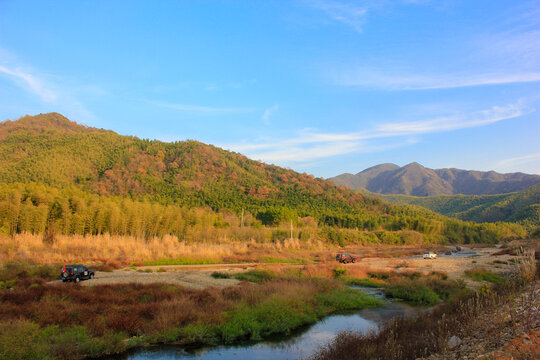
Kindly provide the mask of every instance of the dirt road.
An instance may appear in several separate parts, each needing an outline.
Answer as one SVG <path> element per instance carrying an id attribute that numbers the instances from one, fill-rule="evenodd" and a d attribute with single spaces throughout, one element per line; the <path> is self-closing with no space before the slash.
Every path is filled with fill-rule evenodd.
<path id="1" fill-rule="evenodd" d="M 125 269 L 121 269 L 110 272 L 96 272 L 95 278 L 90 280 L 79 282 L 83 286 L 91 286 L 109 284 L 116 284 L 137 283 L 141 284 L 158 283 L 167 283 L 195 289 L 203 289 L 207 287 L 225 287 L 237 284 L 239 281 L 235 279 L 214 279 L 211 275 L 215 270 L 205 270 L 201 269 L 191 270 L 173 270 L 162 272 L 146 272 L 142 270 Z M 232 273 L 244 270 L 231 268 L 219 269 L 220 272 Z M 57 280 L 50 283 L 62 284 L 61 280 Z"/>
<path id="2" fill-rule="evenodd" d="M 95 279 L 81 282 L 81 286 L 89 286 L 107 284 L 138 283 L 144 284 L 153 283 L 167 283 L 179 285 L 195 289 L 200 289 L 208 287 L 225 287 L 238 284 L 239 280 L 231 279 L 216 279 L 210 275 L 215 271 L 230 273 L 237 273 L 270 264 L 247 263 L 243 264 L 184 265 L 180 266 L 175 265 L 167 266 L 144 266 L 133 269 L 122 269 L 109 272 L 96 272 Z M 342 265 L 346 267 L 362 267 L 370 271 L 416 271 L 427 273 L 434 271 L 445 272 L 453 279 L 463 278 L 464 272 L 479 266 L 485 267 L 494 272 L 507 272 L 512 270 L 511 259 L 515 257 L 508 255 L 490 256 L 500 249 L 494 248 L 475 249 L 473 253 L 447 256 L 441 255 L 436 259 L 430 260 L 419 257 L 391 258 L 363 258 L 358 263 Z M 303 266 L 290 264 L 271 264 L 275 266 Z M 59 280 L 52 282 L 62 284 Z"/>

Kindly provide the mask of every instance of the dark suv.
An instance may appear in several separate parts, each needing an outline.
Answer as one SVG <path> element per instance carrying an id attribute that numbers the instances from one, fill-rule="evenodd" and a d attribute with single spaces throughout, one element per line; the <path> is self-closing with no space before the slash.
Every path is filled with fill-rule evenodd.
<path id="1" fill-rule="evenodd" d="M 63 282 L 69 281 L 73 281 L 78 283 L 81 280 L 94 279 L 94 271 L 90 270 L 86 267 L 82 265 L 64 265 L 62 269 L 61 278 Z"/>

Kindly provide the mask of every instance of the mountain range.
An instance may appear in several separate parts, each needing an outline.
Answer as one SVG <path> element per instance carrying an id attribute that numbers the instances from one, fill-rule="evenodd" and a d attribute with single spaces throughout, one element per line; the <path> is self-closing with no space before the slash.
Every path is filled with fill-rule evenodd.
<path id="1" fill-rule="evenodd" d="M 353 190 L 366 189 L 373 193 L 386 194 L 398 194 L 418 196 L 451 195 L 455 194 L 476 195 L 500 194 L 521 191 L 533 185 L 540 183 L 540 175 L 532 175 L 521 173 L 514 173 L 502 174 L 492 171 L 485 172 L 450 168 L 438 169 L 427 168 L 414 162 L 402 167 L 388 163 L 377 165 L 364 170 L 356 174 L 342 174 L 328 179 L 336 184 Z"/>

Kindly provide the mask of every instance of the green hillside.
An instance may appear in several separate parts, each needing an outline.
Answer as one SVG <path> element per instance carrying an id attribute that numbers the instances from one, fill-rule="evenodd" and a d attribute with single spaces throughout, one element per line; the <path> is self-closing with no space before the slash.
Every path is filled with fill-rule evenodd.
<path id="1" fill-rule="evenodd" d="M 540 227 L 540 183 L 520 192 L 507 194 L 477 196 L 463 195 L 438 196 L 424 197 L 416 197 L 401 195 L 382 195 L 381 198 L 390 202 L 401 205 L 408 204 L 421 206 L 445 215 L 467 221 L 484 222 L 496 222 L 500 221 L 511 222 L 517 222 L 530 227 Z"/>
<path id="2" fill-rule="evenodd" d="M 215 213 L 226 210 L 238 217 L 243 211 L 257 220 L 252 226 L 275 226 L 287 221 L 311 217 L 318 228 L 347 229 L 377 233 L 379 240 L 389 239 L 393 242 L 405 241 L 403 231 L 412 231 L 426 241 L 441 241 L 464 242 L 495 241 L 504 237 L 517 237 L 526 235 L 522 228 L 507 224 L 473 224 L 450 219 L 422 209 L 395 206 L 376 198 L 338 187 L 326 180 L 248 159 L 244 156 L 195 141 L 166 143 L 119 135 L 113 132 L 85 127 L 72 122 L 58 113 L 24 117 L 16 121 L 6 121 L 0 124 L 0 228 L 3 233 L 24 232 L 43 232 L 52 222 L 57 230 L 66 233 L 94 233 L 141 234 L 128 228 L 136 228 L 141 221 L 152 223 L 158 220 L 147 219 L 141 203 L 153 205 L 157 219 L 172 219 L 164 214 L 176 211 L 179 215 L 196 208 Z M 158 226 L 160 231 L 144 227 L 143 236 L 150 236 L 171 232 L 181 236 L 181 231 L 169 225 Z M 331 230 L 324 232 L 324 238 L 331 241 L 357 236 Z M 133 218 L 131 223 L 121 225 L 113 219 L 126 217 L 129 213 Z M 185 221 L 190 226 L 196 226 L 187 215 L 173 221 Z M 213 227 L 226 226 L 217 220 L 204 225 Z M 138 208 L 134 215 L 129 212 L 132 208 Z M 82 221 L 85 225 L 77 226 L 72 224 Z"/>

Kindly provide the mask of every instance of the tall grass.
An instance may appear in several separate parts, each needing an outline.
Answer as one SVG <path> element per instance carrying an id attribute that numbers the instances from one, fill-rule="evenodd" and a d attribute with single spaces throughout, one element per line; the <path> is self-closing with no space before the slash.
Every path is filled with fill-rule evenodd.
<path id="1" fill-rule="evenodd" d="M 258 242 L 254 240 L 244 241 L 235 241 L 225 238 L 220 238 L 213 241 L 180 241 L 177 237 L 168 235 L 146 239 L 127 236 L 103 235 L 84 236 L 74 235 L 55 235 L 55 240 L 53 244 L 47 244 L 42 241 L 42 235 L 18 234 L 13 237 L 0 236 L 0 255 L 3 260 L 24 260 L 39 264 L 55 263 L 100 262 L 107 262 L 111 261 L 127 263 L 132 262 L 146 262 L 152 265 L 178 265 L 201 264 L 227 262 L 263 262 L 267 260 L 271 262 L 295 262 L 300 263 L 312 257 L 312 252 L 322 250 L 322 242 L 314 240 L 300 242 L 296 239 L 272 242 Z"/>

